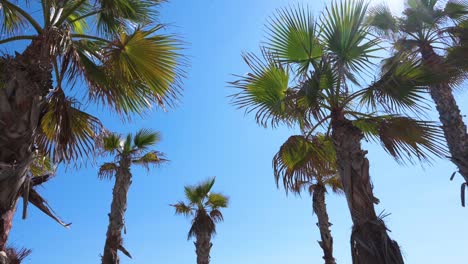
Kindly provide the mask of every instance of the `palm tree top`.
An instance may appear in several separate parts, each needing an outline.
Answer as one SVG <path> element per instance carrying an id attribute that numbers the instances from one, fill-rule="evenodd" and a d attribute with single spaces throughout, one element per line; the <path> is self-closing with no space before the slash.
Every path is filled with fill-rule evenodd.
<path id="1" fill-rule="evenodd" d="M 162 139 L 158 131 L 154 131 L 147 129 L 141 129 L 134 135 L 128 134 L 124 137 L 115 133 L 108 133 L 102 136 L 97 147 L 101 149 L 101 152 L 113 155 L 116 155 L 116 162 L 107 162 L 100 166 L 98 176 L 102 179 L 112 178 L 116 173 L 119 167 L 119 161 L 122 159 L 126 159 L 133 164 L 141 165 L 148 169 L 150 165 L 157 166 L 162 164 L 168 162 L 163 152 L 150 149 Z"/>
<path id="2" fill-rule="evenodd" d="M 282 123 L 293 126 L 299 126 L 304 135 L 313 135 L 320 132 L 329 138 L 331 131 L 331 120 L 348 120 L 365 135 L 368 140 L 378 140 L 386 151 L 399 161 L 411 160 L 415 157 L 420 160 L 429 161 L 433 156 L 444 156 L 446 152 L 438 125 L 431 122 L 419 121 L 407 116 L 405 112 L 412 111 L 419 114 L 426 109 L 424 95 L 431 80 L 431 75 L 420 67 L 421 61 L 411 57 L 404 60 L 393 60 L 385 66 L 375 80 L 369 81 L 365 76 L 372 72 L 373 60 L 377 58 L 376 51 L 380 50 L 379 39 L 373 36 L 366 19 L 367 13 L 367 4 L 362 1 L 343 1 L 327 7 L 319 19 L 315 19 L 310 11 L 303 7 L 281 9 L 268 24 L 268 37 L 262 48 L 261 57 L 251 53 L 244 54 L 244 60 L 251 70 L 248 74 L 241 76 L 231 84 L 241 91 L 232 97 L 235 105 L 255 114 L 255 118 L 259 124 L 265 126 L 270 125 L 275 126 Z"/>
<path id="3" fill-rule="evenodd" d="M 342 187 L 337 168 L 335 151 L 332 140 L 322 134 L 307 137 L 300 135 L 291 136 L 281 147 L 273 159 L 274 178 L 278 187 L 281 180 L 286 193 L 291 192 L 299 195 L 304 188 L 308 188 L 311 194 L 313 191 L 313 186 L 317 184 L 329 187 L 333 191 L 337 193 L 342 193 Z"/>
<path id="4" fill-rule="evenodd" d="M 229 198 L 221 193 L 210 192 L 215 182 L 215 178 L 214 177 L 196 185 L 186 186 L 184 188 L 185 195 L 187 202 L 180 201 L 177 203 L 172 205 L 175 209 L 176 214 L 180 214 L 186 216 L 195 216 L 190 230 L 188 235 L 188 239 L 194 236 L 199 231 L 208 231 L 209 234 L 215 234 L 216 232 L 215 223 L 223 221 L 223 215 L 220 208 L 228 208 Z"/>
<path id="5" fill-rule="evenodd" d="M 55 160 L 72 160 L 89 153 L 92 146 L 93 138 L 102 127 L 101 120 L 79 109 L 81 102 L 65 94 L 79 84 L 85 102 L 106 106 L 123 116 L 128 117 L 132 114 L 142 114 L 156 105 L 164 109 L 175 106 L 181 93 L 181 81 L 184 75 L 183 60 L 180 52 L 182 45 L 177 36 L 164 33 L 164 25 L 158 23 L 158 15 L 157 8 L 164 0 L 108 0 L 40 1 L 42 13 L 31 16 L 27 5 L 7 0 L 2 0 L 0 14 L 1 34 L 0 45 L 20 40 L 30 40 L 30 45 L 19 57 L 35 61 L 39 61 L 51 68 L 51 84 L 41 88 L 41 97 L 46 101 L 45 112 L 39 123 L 37 146 L 44 152 L 51 155 Z M 0 68 L 5 69 L 12 57 L 4 56 L 0 61 Z M 42 58 L 28 58 L 37 56 L 42 53 Z M 33 50 L 39 47 L 42 51 Z"/>

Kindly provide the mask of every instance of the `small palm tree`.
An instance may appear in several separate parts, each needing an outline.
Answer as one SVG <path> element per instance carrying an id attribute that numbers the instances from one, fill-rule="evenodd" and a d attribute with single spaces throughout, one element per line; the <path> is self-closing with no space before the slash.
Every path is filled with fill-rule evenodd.
<path id="1" fill-rule="evenodd" d="M 99 168 L 98 177 L 101 179 L 110 179 L 115 178 L 109 223 L 106 236 L 106 240 L 102 260 L 102 264 L 116 264 L 121 263 L 117 252 L 120 251 L 131 258 L 130 253 L 124 248 L 123 244 L 122 231 L 124 227 L 124 217 L 127 206 L 127 199 L 128 193 L 132 180 L 132 175 L 130 169 L 131 165 L 142 165 L 147 168 L 150 165 L 159 165 L 167 161 L 164 157 L 163 153 L 148 149 L 160 141 L 160 136 L 158 132 L 154 132 L 143 128 L 134 135 L 128 134 L 124 139 L 116 134 L 109 134 L 103 137 L 103 143 L 101 147 L 104 152 L 115 156 L 115 161 L 105 163 Z"/>
<path id="2" fill-rule="evenodd" d="M 91 153 L 94 137 L 102 126 L 99 119 L 80 109 L 80 105 L 91 103 L 106 106 L 124 115 L 143 112 L 154 105 L 171 106 L 179 94 L 181 72 L 180 67 L 179 42 L 174 36 L 163 33 L 163 26 L 154 22 L 158 20 L 157 8 L 162 0 L 68 0 L 40 0 L 38 5 L 22 1 L 0 0 L 0 45 L 21 41 L 26 42 L 25 50 L 16 50 L 23 45 L 9 46 L 14 53 L 3 53 L 0 59 L 0 121 L 2 128 L 0 132 L 0 219 L 6 219 L 0 222 L 0 251 L 4 249 L 11 224 L 9 216 L 13 214 L 17 200 L 23 186 L 36 149 L 40 152 L 51 157 L 54 163 L 70 161 Z M 83 100 L 71 97 L 71 90 Z"/>
<path id="3" fill-rule="evenodd" d="M 370 23 L 377 31 L 381 37 L 392 42 L 394 51 L 394 59 L 417 57 L 423 61 L 423 66 L 438 78 L 437 82 L 429 86 L 429 92 L 436 106 L 450 153 L 450 159 L 458 167 L 458 171 L 464 178 L 466 182 L 462 187 L 462 195 L 464 191 L 464 187 L 468 182 L 468 137 L 467 128 L 452 91 L 457 85 L 461 84 L 468 70 L 467 58 L 468 54 L 468 6 L 466 1 L 452 0 L 448 1 L 428 0 L 409 0 L 402 17 L 394 17 L 387 6 L 378 6 L 371 12 Z M 464 200 L 462 196 L 462 204 L 464 206 Z"/>
<path id="4" fill-rule="evenodd" d="M 193 217 L 192 224 L 188 234 L 188 239 L 195 237 L 196 241 L 195 243 L 197 258 L 197 264 L 210 264 L 210 253 L 212 246 L 211 240 L 213 235 L 216 233 L 216 223 L 223 221 L 223 216 L 221 210 L 219 209 L 228 207 L 228 197 L 220 193 L 213 193 L 211 190 L 215 182 L 215 177 L 195 186 L 185 186 L 185 195 L 188 203 L 183 202 L 181 201 L 176 204 L 172 205 L 175 209 L 176 214 L 179 214 Z"/>
<path id="5" fill-rule="evenodd" d="M 274 174 L 277 185 L 282 181 L 286 193 L 291 192 L 299 194 L 306 188 L 312 197 L 313 212 L 317 215 L 319 228 L 321 237 L 321 241 L 318 242 L 324 253 L 325 264 L 337 264 L 333 255 L 333 238 L 331 234 L 328 214 L 325 201 L 325 196 L 327 188 L 336 193 L 342 193 L 342 188 L 340 179 L 337 173 L 336 160 L 336 156 L 332 140 L 322 135 L 307 137 L 299 135 L 300 136 L 291 136 L 280 148 L 280 149 L 273 159 L 273 164 Z M 316 153 L 320 153 L 319 157 Z"/>
<path id="6" fill-rule="evenodd" d="M 248 52 L 243 57 L 251 71 L 231 84 L 242 91 L 233 96 L 234 103 L 248 112 L 254 112 L 258 124 L 276 126 L 281 123 L 299 126 L 307 137 L 319 133 L 331 138 L 336 154 L 337 167 L 353 223 L 351 242 L 353 263 L 366 264 L 400 264 L 404 262 L 398 244 L 390 238 L 383 219 L 376 213 L 374 205 L 379 201 L 374 195 L 369 170 L 369 161 L 366 157 L 367 151 L 362 148 L 361 140 L 365 139 L 379 141 L 386 151 L 399 161 L 415 158 L 426 162 L 432 155 L 442 156 L 446 153 L 441 143 L 440 131 L 437 125 L 430 122 L 421 121 L 388 110 L 392 108 L 420 110 L 422 98 L 419 93 L 427 85 L 430 76 L 418 67 L 421 62 L 414 60 L 401 60 L 382 68 L 375 81 L 370 82 L 363 76 L 372 74 L 373 59 L 380 48 L 378 40 L 371 36 L 369 27 L 365 22 L 368 6 L 362 1 L 344 1 L 327 7 L 320 19 L 315 20 L 310 11 L 300 7 L 280 10 L 269 24 L 269 37 L 262 49 L 262 57 Z"/>

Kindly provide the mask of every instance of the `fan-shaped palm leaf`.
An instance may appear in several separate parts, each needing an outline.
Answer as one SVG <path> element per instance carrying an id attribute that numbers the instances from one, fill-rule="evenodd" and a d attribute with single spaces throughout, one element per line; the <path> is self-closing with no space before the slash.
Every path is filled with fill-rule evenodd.
<path id="1" fill-rule="evenodd" d="M 138 131 L 134 137 L 134 141 L 133 144 L 139 149 L 143 150 L 149 147 L 158 143 L 161 139 L 160 133 L 156 131 L 154 131 L 147 129 L 143 129 L 139 131 Z"/>

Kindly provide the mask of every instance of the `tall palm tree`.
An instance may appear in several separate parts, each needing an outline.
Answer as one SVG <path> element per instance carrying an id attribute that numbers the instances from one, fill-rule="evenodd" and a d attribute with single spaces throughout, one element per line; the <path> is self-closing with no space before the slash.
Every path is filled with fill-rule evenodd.
<path id="1" fill-rule="evenodd" d="M 150 130 L 142 129 L 134 135 L 129 134 L 123 138 L 116 134 L 109 134 L 102 138 L 102 148 L 104 152 L 115 156 L 115 161 L 104 163 L 100 168 L 98 173 L 99 179 L 108 179 L 115 178 L 115 182 L 113 190 L 113 195 L 105 244 L 102 260 L 102 264 L 116 264 L 120 263 L 120 259 L 117 252 L 120 251 L 131 258 L 130 253 L 124 248 L 123 244 L 122 231 L 124 227 L 124 217 L 127 206 L 127 198 L 129 189 L 132 182 L 132 175 L 130 169 L 132 165 L 142 165 L 147 168 L 150 165 L 159 165 L 167 161 L 161 152 L 148 149 L 160 141 L 160 136 L 158 132 L 154 132 Z"/>
<path id="2" fill-rule="evenodd" d="M 463 81 L 468 70 L 466 59 L 468 55 L 468 6 L 466 1 L 409 0 L 402 17 L 394 17 L 387 6 L 377 6 L 370 15 L 370 23 L 382 37 L 391 41 L 397 58 L 416 56 L 422 59 L 424 67 L 428 69 L 433 75 L 439 77 L 439 81 L 428 88 L 436 107 L 450 153 L 450 159 L 458 167 L 458 171 L 464 178 L 468 184 L 468 137 L 467 128 L 452 92 L 455 87 Z M 461 202 L 464 206 L 464 198 Z"/>
<path id="3" fill-rule="evenodd" d="M 197 238 L 195 243 L 197 258 L 197 264 L 210 264 L 210 253 L 212 246 L 211 240 L 213 235 L 216 234 L 216 224 L 224 220 L 223 215 L 220 209 L 228 207 L 228 197 L 220 193 L 210 192 L 215 182 L 215 177 L 204 182 L 194 186 L 185 186 L 185 194 L 187 202 L 181 201 L 171 206 L 175 207 L 176 214 L 193 217 L 191 227 L 188 234 L 188 239 L 193 237 Z"/>
<path id="4" fill-rule="evenodd" d="M 254 111 L 258 124 L 276 126 L 282 123 L 299 126 L 307 136 L 319 132 L 332 139 L 336 154 L 336 162 L 353 223 L 351 242 L 353 263 L 365 264 L 378 263 L 386 264 L 404 263 L 398 244 L 390 238 L 382 217 L 377 215 L 374 205 L 380 201 L 374 196 L 369 171 L 369 162 L 360 141 L 364 139 L 380 141 L 385 150 L 399 161 L 418 159 L 427 160 L 434 155 L 444 155 L 438 127 L 434 123 L 415 120 L 407 116 L 385 112 L 392 106 L 398 106 L 402 109 L 420 110 L 420 93 L 429 78 L 428 74 L 418 68 L 418 61 L 408 60 L 398 61 L 384 68 L 375 81 L 367 82 L 365 77 L 371 74 L 375 52 L 379 50 L 378 41 L 369 34 L 369 27 L 364 22 L 368 6 L 361 1 L 344 1 L 327 7 L 319 20 L 314 20 L 310 11 L 300 7 L 280 10 L 269 24 L 269 34 L 261 56 L 249 53 L 243 56 L 251 71 L 231 84 L 242 91 L 233 96 L 234 104 L 250 112 Z"/>
<path id="5" fill-rule="evenodd" d="M 11 226 L 11 217 L 17 201 L 18 194 L 23 188 L 27 172 L 36 149 L 52 158 L 55 163 L 72 160 L 90 153 L 93 138 L 101 126 L 100 120 L 80 109 L 80 105 L 90 102 L 110 108 L 124 115 L 143 112 L 153 105 L 170 106 L 179 95 L 180 79 L 183 74 L 180 67 L 179 43 L 175 36 L 164 34 L 162 25 L 153 22 L 158 20 L 157 7 L 163 0 L 117 0 L 113 1 L 105 0 L 41 0 L 34 4 L 21 1 L 0 0 L 0 22 L 1 28 L 0 45 L 20 41 L 27 44 L 25 49 L 0 57 L 0 123 L 2 127 L 0 131 L 0 251 L 4 249 L 6 236 Z M 71 97 L 71 90 L 83 100 Z M 13 50 L 20 46 L 9 46 Z M 39 7 L 40 13 L 35 12 Z"/>
<path id="6" fill-rule="evenodd" d="M 312 202 L 313 212 L 317 215 L 319 228 L 321 237 L 321 241 L 318 242 L 324 253 L 325 264 L 336 264 L 336 260 L 333 256 L 333 239 L 330 229 L 331 225 L 329 219 L 325 201 L 325 196 L 327 188 L 336 193 L 342 193 L 341 181 L 337 173 L 336 160 L 336 156 L 331 139 L 322 135 L 312 136 L 308 138 L 301 135 L 296 135 L 289 138 L 280 148 L 280 149 L 273 159 L 273 164 L 274 174 L 277 185 L 282 180 L 285 191 L 300 194 L 304 189 L 308 189 L 312 197 Z"/>

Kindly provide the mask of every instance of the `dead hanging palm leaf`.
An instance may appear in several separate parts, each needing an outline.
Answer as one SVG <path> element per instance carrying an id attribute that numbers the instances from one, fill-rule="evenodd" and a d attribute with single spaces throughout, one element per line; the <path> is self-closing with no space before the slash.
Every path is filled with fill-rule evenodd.
<path id="1" fill-rule="evenodd" d="M 98 178 L 102 180 L 106 179 L 110 179 L 116 175 L 118 169 L 118 165 L 112 162 L 107 162 L 109 163 L 105 163 L 99 167 Z"/>
<path id="2" fill-rule="evenodd" d="M 31 255 L 32 251 L 31 249 L 22 248 L 20 249 L 13 247 L 7 247 L 5 251 L 5 252 L 8 257 L 8 264 L 21 264 L 27 257 Z"/>

